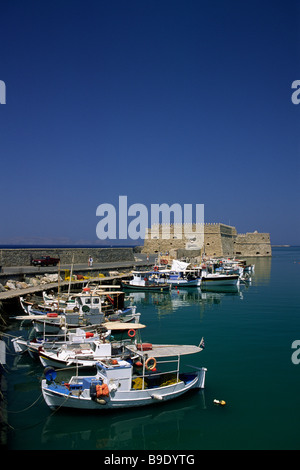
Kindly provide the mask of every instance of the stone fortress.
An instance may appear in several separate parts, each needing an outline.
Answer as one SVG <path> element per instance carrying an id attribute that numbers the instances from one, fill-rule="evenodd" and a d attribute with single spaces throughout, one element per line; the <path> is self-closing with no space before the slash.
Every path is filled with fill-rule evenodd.
<path id="1" fill-rule="evenodd" d="M 242 234 L 238 234 L 235 227 L 219 223 L 209 223 L 207 224 L 195 224 L 184 227 L 182 224 L 156 224 L 146 230 L 146 235 L 143 248 L 141 253 L 169 253 L 172 257 L 195 256 L 204 255 L 210 257 L 257 257 L 272 256 L 272 253 L 269 233 L 259 233 L 255 231 L 251 233 Z"/>

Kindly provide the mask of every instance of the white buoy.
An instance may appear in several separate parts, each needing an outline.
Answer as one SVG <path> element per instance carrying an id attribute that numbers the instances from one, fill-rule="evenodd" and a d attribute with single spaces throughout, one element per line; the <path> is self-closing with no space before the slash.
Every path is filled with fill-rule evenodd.
<path id="1" fill-rule="evenodd" d="M 104 405 L 106 405 L 107 402 L 105 401 L 107 400 L 96 398 L 96 402 L 99 404 Z"/>
<path id="2" fill-rule="evenodd" d="M 151 397 L 153 399 L 159 400 L 163 400 L 163 396 L 156 394 L 152 394 Z"/>

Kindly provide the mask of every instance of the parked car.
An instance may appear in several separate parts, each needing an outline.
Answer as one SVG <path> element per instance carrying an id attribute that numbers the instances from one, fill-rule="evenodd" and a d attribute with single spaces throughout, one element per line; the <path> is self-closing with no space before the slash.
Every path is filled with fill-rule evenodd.
<path id="1" fill-rule="evenodd" d="M 60 259 L 61 258 L 53 258 L 49 256 L 45 256 L 47 257 L 42 257 L 37 259 L 33 259 L 31 263 L 32 265 L 37 266 L 55 266 L 59 263 Z"/>

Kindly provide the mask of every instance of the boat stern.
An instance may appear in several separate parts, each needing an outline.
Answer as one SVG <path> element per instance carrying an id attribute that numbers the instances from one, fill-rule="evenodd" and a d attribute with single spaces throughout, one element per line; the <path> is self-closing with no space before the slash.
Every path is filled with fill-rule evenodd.
<path id="1" fill-rule="evenodd" d="M 203 367 L 201 368 L 199 368 L 197 372 L 198 378 L 197 385 L 196 383 L 196 388 L 204 389 L 205 387 L 205 380 L 207 369 L 208 368 Z"/>

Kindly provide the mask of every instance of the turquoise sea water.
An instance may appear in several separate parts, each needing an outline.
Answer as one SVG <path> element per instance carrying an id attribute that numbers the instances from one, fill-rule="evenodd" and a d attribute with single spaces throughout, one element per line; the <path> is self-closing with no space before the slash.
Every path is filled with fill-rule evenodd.
<path id="1" fill-rule="evenodd" d="M 205 350 L 199 354 L 184 359 L 185 363 L 208 367 L 205 391 L 194 391 L 177 400 L 139 409 L 89 414 L 62 410 L 53 413 L 43 402 L 39 383 L 43 370 L 42 366 L 25 356 L 17 357 L 9 353 L 6 377 L 8 384 L 9 449 L 48 450 L 71 449 L 84 450 L 127 451 L 142 450 L 163 451 L 217 449 L 300 449 L 299 425 L 300 419 L 299 391 L 300 387 L 300 365 L 292 363 L 292 342 L 300 339 L 299 281 L 300 277 L 300 247 L 274 248 L 272 259 L 248 259 L 256 265 L 251 286 L 241 286 L 238 292 L 217 292 L 201 293 L 199 289 L 174 290 L 170 294 L 134 294 L 134 302 L 141 313 L 141 322 L 148 326 L 143 332 L 143 341 L 171 343 L 199 344 L 203 335 L 205 340 Z M 19 324 L 11 323 L 9 334 L 19 334 Z M 226 407 L 215 406 L 213 399 L 226 400 Z M 29 332 L 25 328 L 20 332 L 25 335 Z"/>

